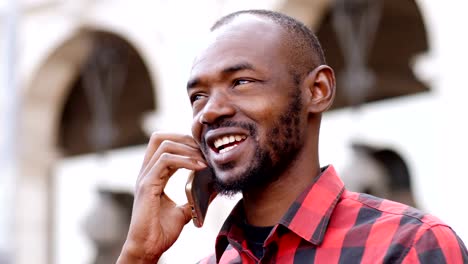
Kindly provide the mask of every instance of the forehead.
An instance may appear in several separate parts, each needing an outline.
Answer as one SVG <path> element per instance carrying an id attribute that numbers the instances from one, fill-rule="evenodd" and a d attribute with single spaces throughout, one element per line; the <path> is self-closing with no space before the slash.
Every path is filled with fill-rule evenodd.
<path id="1" fill-rule="evenodd" d="M 226 25 L 224 25 L 212 32 L 207 39 L 203 49 L 195 59 L 192 68 L 192 76 L 197 76 L 201 74 L 209 73 L 218 71 L 237 63 L 248 63 L 253 65 L 257 68 L 269 68 L 273 64 L 280 65 L 284 65 L 287 57 L 284 40 L 285 32 L 283 28 L 268 19 L 261 18 L 251 15 L 242 15 L 235 18 Z"/>

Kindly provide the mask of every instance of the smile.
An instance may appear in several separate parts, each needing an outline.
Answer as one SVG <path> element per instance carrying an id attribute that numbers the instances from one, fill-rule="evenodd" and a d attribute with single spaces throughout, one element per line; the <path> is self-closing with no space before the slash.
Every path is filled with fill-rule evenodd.
<path id="1" fill-rule="evenodd" d="M 214 140 L 213 145 L 214 147 L 216 152 L 221 154 L 229 151 L 235 148 L 236 147 L 248 137 L 244 135 L 233 134 L 231 135 L 225 135 L 218 138 Z"/>

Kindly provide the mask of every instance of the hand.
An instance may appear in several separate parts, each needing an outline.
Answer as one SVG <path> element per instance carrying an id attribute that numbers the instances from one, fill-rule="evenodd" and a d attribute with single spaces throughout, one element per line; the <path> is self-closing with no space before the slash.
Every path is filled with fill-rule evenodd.
<path id="1" fill-rule="evenodd" d="M 130 226 L 126 241 L 117 263 L 156 263 L 160 256 L 174 243 L 181 233 L 183 226 L 191 220 L 191 207 L 187 204 L 178 206 L 164 193 L 164 189 L 170 177 L 180 168 L 191 170 L 201 170 L 207 166 L 197 144 L 192 137 L 174 134 L 153 133 L 149 142 L 135 188 L 135 196 Z"/>

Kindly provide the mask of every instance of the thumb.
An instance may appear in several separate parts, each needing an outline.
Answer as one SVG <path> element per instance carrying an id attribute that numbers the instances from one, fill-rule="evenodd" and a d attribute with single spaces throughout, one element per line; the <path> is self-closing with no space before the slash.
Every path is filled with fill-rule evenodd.
<path id="1" fill-rule="evenodd" d="M 184 216 L 184 219 L 186 225 L 191 219 L 192 221 L 192 211 L 191 206 L 187 203 L 183 205 L 178 206 L 180 207 L 179 208 L 182 212 Z"/>

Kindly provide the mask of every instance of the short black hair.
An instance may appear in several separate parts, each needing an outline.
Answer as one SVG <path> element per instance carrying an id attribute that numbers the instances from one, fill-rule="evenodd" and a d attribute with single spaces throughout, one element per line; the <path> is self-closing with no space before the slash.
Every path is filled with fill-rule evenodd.
<path id="1" fill-rule="evenodd" d="M 243 10 L 231 13 L 221 18 L 211 27 L 211 32 L 221 27 L 230 23 L 235 18 L 244 14 L 257 16 L 267 18 L 283 28 L 290 35 L 289 42 L 291 46 L 292 55 L 296 60 L 295 70 L 297 74 L 308 73 L 320 65 L 326 64 L 325 55 L 318 39 L 311 29 L 310 29 L 301 22 L 291 17 L 281 13 L 269 10 Z"/>

